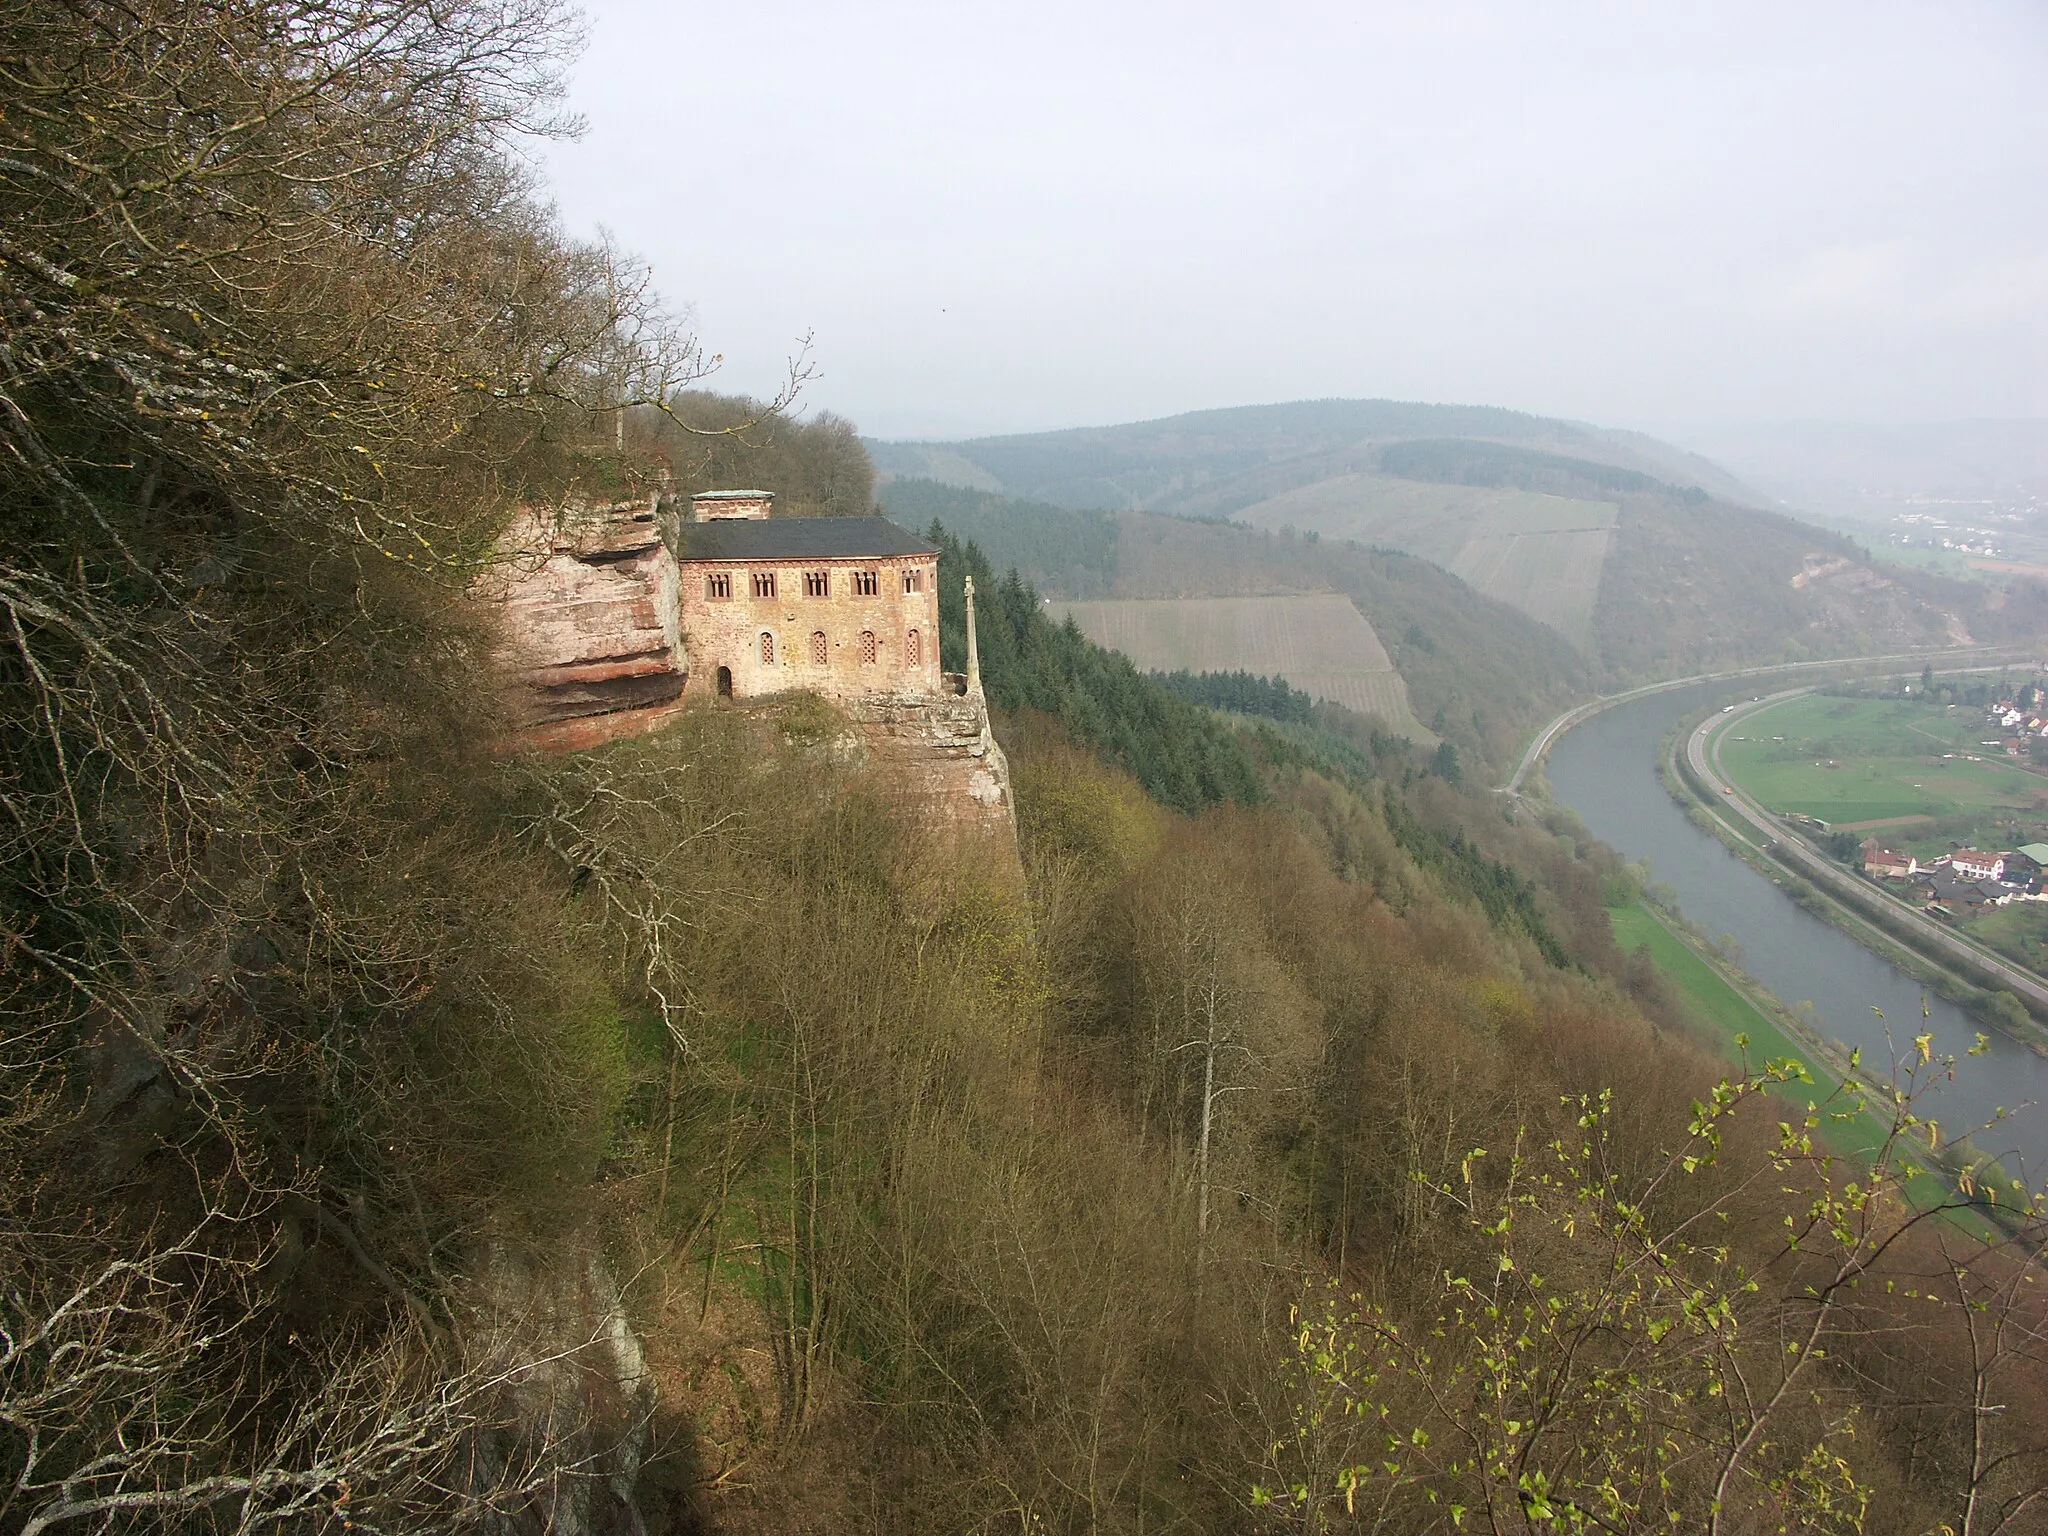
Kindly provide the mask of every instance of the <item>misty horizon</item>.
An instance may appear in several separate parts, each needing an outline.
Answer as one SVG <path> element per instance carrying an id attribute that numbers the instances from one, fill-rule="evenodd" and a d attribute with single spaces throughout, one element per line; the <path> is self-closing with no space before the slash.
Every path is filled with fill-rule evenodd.
<path id="1" fill-rule="evenodd" d="M 611 232 L 726 360 L 711 387 L 767 395 L 804 334 L 819 372 L 804 400 L 880 438 L 947 439 L 1153 419 L 1242 404 L 1330 397 L 1472 402 L 1658 433 L 1776 422 L 1910 423 L 2048 417 L 2048 14 L 2028 5 L 1718 8 L 1710 15 L 1627 14 L 1587 5 L 1536 16 L 1480 5 L 1416 12 L 1313 8 L 1277 29 L 1217 7 L 973 14 L 905 4 L 845 12 L 799 4 L 685 17 L 641 0 L 600 0 L 569 93 L 587 134 L 546 149 L 543 174 L 572 229 Z"/>

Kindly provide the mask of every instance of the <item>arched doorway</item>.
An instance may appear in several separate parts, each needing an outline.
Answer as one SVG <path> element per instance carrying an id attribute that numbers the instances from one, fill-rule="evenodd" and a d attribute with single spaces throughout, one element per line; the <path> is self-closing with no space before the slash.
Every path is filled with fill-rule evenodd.
<path id="1" fill-rule="evenodd" d="M 733 693 L 733 675 L 729 666 L 719 666 L 716 670 L 716 693 L 718 698 L 731 698 Z"/>

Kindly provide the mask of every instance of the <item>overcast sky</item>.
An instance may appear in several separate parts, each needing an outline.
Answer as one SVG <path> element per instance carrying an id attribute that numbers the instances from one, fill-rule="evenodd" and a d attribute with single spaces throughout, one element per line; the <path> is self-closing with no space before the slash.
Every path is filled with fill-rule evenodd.
<path id="1" fill-rule="evenodd" d="M 1132 420 L 1215 406 L 1338 395 L 1485 403 L 1645 428 L 1794 418 L 1916 420 L 2048 414 L 2048 2 L 1946 3 L 1476 4 L 963 3 L 701 4 L 587 0 L 591 38 L 572 90 L 589 132 L 546 155 L 555 197 L 572 230 L 610 229 L 726 359 L 719 387 L 767 392 L 797 336 L 811 332 L 820 376 L 806 397 L 881 436 L 953 436 Z"/>

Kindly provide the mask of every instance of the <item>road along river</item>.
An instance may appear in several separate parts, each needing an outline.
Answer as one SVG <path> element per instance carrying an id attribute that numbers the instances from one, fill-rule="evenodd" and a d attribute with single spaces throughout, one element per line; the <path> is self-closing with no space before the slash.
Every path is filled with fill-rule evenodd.
<path id="1" fill-rule="evenodd" d="M 2000 1158 L 2015 1175 L 2035 1183 L 2048 1168 L 2048 1059 L 1995 1032 L 1986 1056 L 1963 1056 L 1983 1026 L 1836 928 L 1803 910 L 1779 887 L 1693 823 L 1657 777 L 1657 753 L 1661 740 L 1690 712 L 1753 690 L 1723 681 L 1657 694 L 1613 707 L 1564 732 L 1550 751 L 1546 773 L 1554 799 L 1576 811 L 1588 828 L 1631 860 L 1649 859 L 1656 880 L 1676 890 L 1683 913 L 1708 933 L 1733 935 L 1746 970 L 1787 1004 L 1812 1003 L 1820 1034 L 1862 1049 L 1865 1066 L 1881 1071 L 1894 1052 L 1903 1059 L 1914 1035 L 1931 1026 L 1937 1051 L 1960 1056 L 1955 1083 L 1940 1085 L 1922 1107 L 1951 1136 L 1989 1121 L 2000 1106 L 2022 1113 L 1976 1139 L 1979 1150 Z M 1931 1012 L 1923 1025 L 1922 998 Z"/>

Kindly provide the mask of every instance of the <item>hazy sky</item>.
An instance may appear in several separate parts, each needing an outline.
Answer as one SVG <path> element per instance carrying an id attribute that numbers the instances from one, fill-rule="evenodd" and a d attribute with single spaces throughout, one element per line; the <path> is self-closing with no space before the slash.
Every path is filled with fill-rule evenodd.
<path id="1" fill-rule="evenodd" d="M 1335 395 L 1488 403 L 1632 426 L 1795 418 L 1915 420 L 2048 414 L 2048 2 L 1632 4 L 1139 4 L 669 3 L 589 0 L 590 40 L 572 91 L 589 133 L 547 153 L 555 197 L 573 230 L 610 229 L 726 359 L 721 388 L 767 391 L 797 336 L 810 331 L 821 376 L 806 398 L 878 435 L 964 435 L 1139 419 L 1202 407 Z"/>

